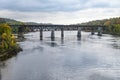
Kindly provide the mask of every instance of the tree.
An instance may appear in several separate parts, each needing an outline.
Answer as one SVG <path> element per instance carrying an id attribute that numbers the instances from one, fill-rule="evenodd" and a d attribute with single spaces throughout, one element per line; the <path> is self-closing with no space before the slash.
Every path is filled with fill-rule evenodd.
<path id="1" fill-rule="evenodd" d="M 111 25 L 111 22 L 110 21 L 106 21 L 104 24 L 104 25 L 109 26 Z"/>
<path id="2" fill-rule="evenodd" d="M 13 34 L 11 34 L 11 30 L 12 31 L 9 25 L 7 24 L 1 24 L 0 27 L 0 38 L 1 42 L 0 40 L 1 45 L 0 43 L 0 48 L 5 49 L 9 49 L 15 47 L 16 47 L 16 45 L 15 38 Z"/>

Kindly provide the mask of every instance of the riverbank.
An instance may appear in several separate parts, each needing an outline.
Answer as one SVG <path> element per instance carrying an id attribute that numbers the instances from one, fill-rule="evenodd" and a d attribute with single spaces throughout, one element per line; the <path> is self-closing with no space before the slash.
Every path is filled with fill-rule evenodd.
<path id="1" fill-rule="evenodd" d="M 12 57 L 17 55 L 18 52 L 22 51 L 22 49 L 18 44 L 17 47 L 12 48 L 8 49 L 2 49 L 0 52 L 0 61 L 4 61 Z"/>
<path id="2" fill-rule="evenodd" d="M 17 44 L 17 45 L 12 48 L 8 49 L 0 49 L 0 61 L 4 61 L 12 57 L 17 55 L 20 51 L 23 51 L 21 47 Z M 23 39 L 16 38 L 15 40 L 16 42 L 20 42 L 25 40 L 25 38 Z"/>

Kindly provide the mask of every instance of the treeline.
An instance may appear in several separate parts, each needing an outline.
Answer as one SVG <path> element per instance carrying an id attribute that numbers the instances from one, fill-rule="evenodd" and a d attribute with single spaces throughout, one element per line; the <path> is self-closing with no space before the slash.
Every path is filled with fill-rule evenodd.
<path id="1" fill-rule="evenodd" d="M 120 17 L 116 17 L 118 18 L 113 18 L 100 20 L 90 21 L 85 23 L 81 23 L 81 24 L 86 25 L 109 25 L 120 24 Z"/>
<path id="2" fill-rule="evenodd" d="M 106 25 L 108 30 L 105 32 L 115 35 L 120 35 L 120 17 L 116 17 L 118 18 L 113 18 L 101 20 L 92 21 L 84 23 L 81 24 L 83 25 Z"/>
<path id="3" fill-rule="evenodd" d="M 30 22 L 23 22 L 12 19 L 6 18 L 0 18 L 0 23 L 6 23 L 10 25 L 53 25 L 50 23 L 42 23 Z"/>
<path id="4" fill-rule="evenodd" d="M 25 23 L 18 21 L 12 19 L 6 18 L 0 18 L 0 23 L 5 23 L 11 25 L 21 25 Z"/>

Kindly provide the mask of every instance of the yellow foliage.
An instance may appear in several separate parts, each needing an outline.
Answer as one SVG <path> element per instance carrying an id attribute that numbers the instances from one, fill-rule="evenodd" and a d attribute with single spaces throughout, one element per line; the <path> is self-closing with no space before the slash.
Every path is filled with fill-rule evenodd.
<path id="1" fill-rule="evenodd" d="M 2 39 L 6 39 L 7 35 L 8 34 L 4 33 L 2 35 Z"/>
<path id="2" fill-rule="evenodd" d="M 15 39 L 15 37 L 13 33 L 11 36 L 12 39 Z"/>
<path id="3" fill-rule="evenodd" d="M 11 48 L 16 46 L 15 37 L 12 33 L 11 35 L 11 29 L 9 25 L 5 24 L 1 24 L 0 27 L 0 36 L 2 37 L 0 37 L 2 41 L 1 44 L 2 42 L 1 46 L 6 49 Z"/>
<path id="4" fill-rule="evenodd" d="M 11 38 L 11 45 L 14 46 L 16 45 L 14 33 L 13 35 L 12 33 Z"/>
<path id="5" fill-rule="evenodd" d="M 111 25 L 111 22 L 110 21 L 107 21 L 103 24 L 107 26 Z"/>

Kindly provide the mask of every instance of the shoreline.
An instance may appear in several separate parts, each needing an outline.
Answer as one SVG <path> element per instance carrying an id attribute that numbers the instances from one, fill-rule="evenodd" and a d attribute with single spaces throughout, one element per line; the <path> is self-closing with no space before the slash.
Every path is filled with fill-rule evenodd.
<path id="1" fill-rule="evenodd" d="M 1 51 L 0 52 L 0 61 L 4 61 L 12 57 L 17 55 L 20 51 L 24 51 L 23 50 L 19 45 L 18 43 L 17 46 L 12 48 Z M 20 39 L 16 38 L 16 42 L 20 42 L 26 40 L 24 39 Z"/>
<path id="2" fill-rule="evenodd" d="M 8 49 L 4 51 L 0 52 L 0 61 L 4 61 L 12 57 L 17 55 L 21 50 L 22 52 L 22 48 L 19 46 L 16 47 L 11 49 Z"/>

